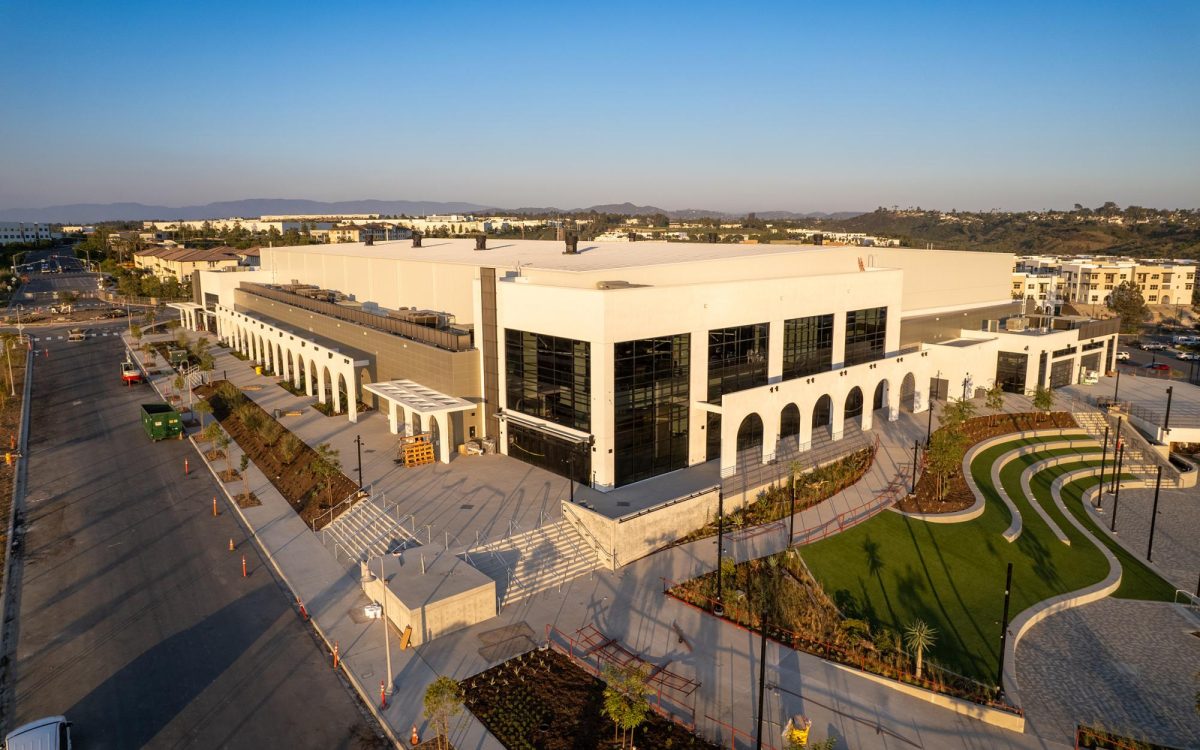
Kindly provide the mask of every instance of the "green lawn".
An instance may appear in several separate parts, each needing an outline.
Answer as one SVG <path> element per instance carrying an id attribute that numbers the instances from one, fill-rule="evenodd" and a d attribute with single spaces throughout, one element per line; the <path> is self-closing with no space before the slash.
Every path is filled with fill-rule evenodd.
<path id="1" fill-rule="evenodd" d="M 1019 491 L 1019 475 L 1027 465 L 1053 455 L 1079 452 L 1073 449 L 1046 451 L 1011 462 L 1000 477 L 1023 518 L 1023 532 L 1015 543 L 1006 542 L 1001 535 L 1010 523 L 1009 512 L 990 484 L 990 467 L 1000 455 L 1018 446 L 1057 441 L 1066 438 L 1020 439 L 982 451 L 971 465 L 972 474 L 986 499 L 985 512 L 972 522 L 953 524 L 924 523 L 888 511 L 837 536 L 800 548 L 808 566 L 847 615 L 860 615 L 898 631 L 919 617 L 938 629 L 938 642 L 932 653 L 933 659 L 953 670 L 991 684 L 995 682 L 1006 563 L 1015 564 L 1010 618 L 1038 601 L 1100 581 L 1108 572 L 1106 559 L 1065 519 L 1050 500 L 1049 484 L 1059 473 L 1091 464 L 1087 461 L 1039 473 L 1032 482 L 1034 492 L 1073 543 L 1069 546 L 1059 541 Z M 1142 598 L 1161 598 L 1163 583 L 1144 579 L 1135 560 L 1125 555 L 1126 574 L 1139 579 L 1128 587 Z M 1066 494 L 1066 501 L 1079 506 L 1079 494 Z"/>

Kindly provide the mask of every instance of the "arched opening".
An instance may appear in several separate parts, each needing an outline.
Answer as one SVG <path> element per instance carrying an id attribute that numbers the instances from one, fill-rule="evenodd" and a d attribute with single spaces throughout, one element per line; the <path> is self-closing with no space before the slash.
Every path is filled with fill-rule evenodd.
<path id="1" fill-rule="evenodd" d="M 900 395 L 901 409 L 910 413 L 915 411 L 916 392 L 915 387 L 915 376 L 911 373 L 907 373 L 902 380 Z"/>
<path id="2" fill-rule="evenodd" d="M 436 415 L 430 415 L 429 420 L 430 442 L 432 446 L 435 457 L 440 455 L 440 425 Z"/>
<path id="3" fill-rule="evenodd" d="M 793 450 L 799 450 L 799 436 L 801 417 L 798 407 L 794 404 L 789 404 L 781 411 L 780 420 L 780 439 L 786 448 Z"/>
<path id="4" fill-rule="evenodd" d="M 832 400 L 830 396 L 826 394 L 821 396 L 814 406 L 812 424 L 814 432 L 814 439 L 819 428 L 824 428 L 825 434 L 831 436 L 832 434 Z"/>
<path id="5" fill-rule="evenodd" d="M 334 387 L 337 388 L 338 394 L 337 404 L 339 403 L 342 411 L 348 412 L 350 403 L 349 398 L 348 384 L 345 377 L 341 372 L 337 372 L 333 376 Z"/>
<path id="6" fill-rule="evenodd" d="M 1169 295 L 1163 295 L 1160 300 L 1160 304 L 1167 305 L 1171 304 Z"/>
<path id="7" fill-rule="evenodd" d="M 416 412 L 412 412 L 412 430 L 411 434 L 415 435 L 423 433 L 422 424 L 422 415 Z"/>
<path id="8" fill-rule="evenodd" d="M 756 448 L 761 450 L 763 443 L 763 423 L 760 417 L 755 413 L 751 413 L 742 420 L 737 433 L 737 450 L 740 454 L 742 451 Z"/>
<path id="9" fill-rule="evenodd" d="M 872 404 L 872 410 L 876 411 L 887 408 L 887 393 L 889 385 L 887 380 L 881 380 L 877 385 L 874 392 Z"/>
<path id="10" fill-rule="evenodd" d="M 844 422 L 848 423 L 853 419 L 861 420 L 863 414 L 864 404 L 863 393 L 860 387 L 855 386 L 847 395 L 844 404 Z"/>

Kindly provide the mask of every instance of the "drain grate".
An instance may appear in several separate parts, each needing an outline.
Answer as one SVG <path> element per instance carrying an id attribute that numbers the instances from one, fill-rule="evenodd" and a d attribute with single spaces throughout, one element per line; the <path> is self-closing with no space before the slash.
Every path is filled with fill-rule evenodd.
<path id="1" fill-rule="evenodd" d="M 630 502 L 626 501 L 618 501 L 616 504 L 617 507 L 630 507 Z"/>
<path id="2" fill-rule="evenodd" d="M 460 509 L 465 510 L 471 510 L 475 508 L 475 505 L 471 504 L 462 504 L 461 506 L 460 504 Z"/>

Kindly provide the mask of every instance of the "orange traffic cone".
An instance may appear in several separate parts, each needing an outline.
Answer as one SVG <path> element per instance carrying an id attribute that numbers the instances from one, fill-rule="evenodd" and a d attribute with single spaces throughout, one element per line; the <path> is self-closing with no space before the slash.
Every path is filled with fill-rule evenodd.
<path id="1" fill-rule="evenodd" d="M 410 740 L 410 744 L 414 747 L 418 746 L 420 743 L 420 739 L 415 725 L 412 726 L 412 731 Z"/>

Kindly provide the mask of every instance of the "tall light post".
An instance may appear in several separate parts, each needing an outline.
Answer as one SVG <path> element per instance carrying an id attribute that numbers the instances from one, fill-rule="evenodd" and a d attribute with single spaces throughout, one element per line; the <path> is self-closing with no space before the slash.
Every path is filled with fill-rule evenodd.
<path id="1" fill-rule="evenodd" d="M 361 435 L 356 435 L 355 442 L 357 450 L 357 470 L 359 482 L 359 489 L 361 490 L 364 486 L 363 482 L 362 465 L 362 446 Z"/>
<path id="2" fill-rule="evenodd" d="M 1119 495 L 1121 486 L 1120 477 L 1123 466 L 1124 445 L 1121 443 L 1117 458 L 1117 472 L 1115 476 L 1116 491 L 1115 489 L 1110 528 L 1110 532 L 1115 533 L 1115 521 L 1119 504 Z"/>
<path id="3" fill-rule="evenodd" d="M 1010 561 L 1007 565 L 1006 581 L 1004 591 L 1004 603 L 1001 624 L 1000 651 L 998 663 L 997 684 L 1000 694 L 1004 693 L 1003 679 L 1009 612 L 1012 582 L 1013 565 Z"/>
<path id="4" fill-rule="evenodd" d="M 384 558 L 380 555 L 380 581 L 382 588 L 382 593 L 381 597 L 383 612 L 383 624 L 385 640 L 385 652 L 387 679 L 385 693 L 390 696 L 393 692 L 393 678 L 392 665 L 390 653 L 390 637 L 387 604 L 388 593 L 387 580 L 384 568 Z"/>
<path id="5" fill-rule="evenodd" d="M 1106 421 L 1105 431 L 1102 448 L 1102 460 L 1100 470 L 1100 478 L 1097 508 L 1102 502 L 1107 455 L 1107 448 L 1110 428 Z"/>
<path id="6" fill-rule="evenodd" d="M 713 611 L 716 616 L 724 616 L 722 581 L 723 577 L 722 571 L 723 549 L 723 490 L 719 486 L 718 491 L 718 530 L 717 553 L 717 590 L 716 603 L 714 604 Z"/>
<path id="7" fill-rule="evenodd" d="M 1152 561 L 1152 553 L 1158 505 L 1163 467 L 1160 464 L 1157 468 L 1157 473 L 1150 528 L 1148 544 L 1146 557 L 1148 562 Z"/>
<path id="8" fill-rule="evenodd" d="M 1171 409 L 1173 393 L 1173 386 L 1168 386 L 1166 390 L 1167 396 L 1167 402 L 1163 425 L 1163 429 L 1164 433 L 1169 433 L 1169 421 Z"/>

